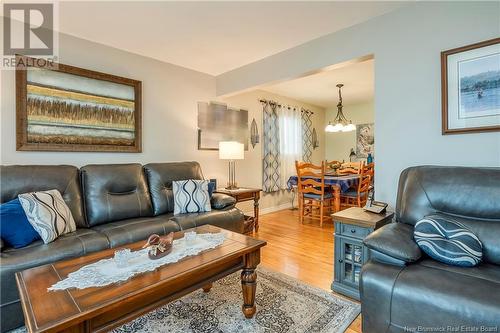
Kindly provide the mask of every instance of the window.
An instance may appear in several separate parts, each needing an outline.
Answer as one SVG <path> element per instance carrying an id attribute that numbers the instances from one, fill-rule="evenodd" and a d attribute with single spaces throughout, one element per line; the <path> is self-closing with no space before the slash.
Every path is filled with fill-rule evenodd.
<path id="1" fill-rule="evenodd" d="M 296 174 L 295 165 L 295 160 L 302 160 L 302 132 L 301 113 L 297 108 L 286 106 L 281 106 L 278 111 L 279 129 L 280 155 L 281 164 L 280 167 L 280 184 L 282 189 L 286 189 L 287 183 L 289 177 Z"/>

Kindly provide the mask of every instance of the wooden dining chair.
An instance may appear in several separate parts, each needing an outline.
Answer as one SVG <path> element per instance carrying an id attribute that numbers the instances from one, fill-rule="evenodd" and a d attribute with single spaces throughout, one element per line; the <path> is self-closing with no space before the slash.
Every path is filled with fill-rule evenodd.
<path id="1" fill-rule="evenodd" d="M 363 172 L 360 176 L 357 187 L 346 191 L 341 194 L 341 210 L 349 207 L 364 207 L 366 204 L 369 192 L 372 186 L 371 177 L 369 174 L 363 174 Z"/>
<path id="2" fill-rule="evenodd" d="M 300 222 L 303 223 L 304 216 L 314 219 L 319 219 L 321 228 L 324 219 L 328 217 L 334 207 L 333 202 L 334 197 L 333 193 L 325 183 L 325 164 L 324 160 L 320 166 L 311 164 L 311 163 L 300 162 L 296 161 L 296 167 L 298 182 L 297 188 L 298 190 Z M 317 212 L 319 209 L 319 215 Z"/>
<path id="3" fill-rule="evenodd" d="M 370 175 L 371 179 L 371 184 L 373 187 L 374 183 L 374 164 L 373 162 L 362 166 L 362 170 L 361 174 L 365 174 Z"/>
<path id="4" fill-rule="evenodd" d="M 340 169 L 338 170 L 338 174 L 361 174 L 363 165 L 363 164 L 362 160 L 358 162 L 346 162 L 342 164 Z"/>

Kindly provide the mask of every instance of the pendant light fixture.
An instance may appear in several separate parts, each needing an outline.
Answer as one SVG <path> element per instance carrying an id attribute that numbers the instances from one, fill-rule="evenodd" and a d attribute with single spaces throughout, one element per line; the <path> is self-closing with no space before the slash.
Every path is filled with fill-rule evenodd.
<path id="1" fill-rule="evenodd" d="M 343 84 L 337 84 L 339 92 L 339 101 L 337 105 L 337 114 L 332 124 L 331 120 L 325 128 L 325 132 L 348 132 L 352 131 L 356 129 L 355 125 L 344 116 L 342 109 L 343 108 L 342 101 L 341 89 L 343 86 Z"/>

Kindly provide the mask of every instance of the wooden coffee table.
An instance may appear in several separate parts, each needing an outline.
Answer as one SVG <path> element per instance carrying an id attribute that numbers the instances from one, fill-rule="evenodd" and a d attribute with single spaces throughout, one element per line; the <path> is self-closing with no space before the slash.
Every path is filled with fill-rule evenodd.
<path id="1" fill-rule="evenodd" d="M 256 267 L 260 262 L 260 248 L 266 245 L 265 242 L 209 225 L 190 229 L 199 233 L 212 233 L 223 232 L 227 238 L 221 246 L 184 259 L 179 262 L 163 266 L 152 272 L 136 275 L 128 281 L 102 287 L 95 287 L 83 289 L 71 289 L 60 291 L 46 291 L 50 286 L 66 277 L 70 273 L 85 265 L 113 256 L 116 249 L 106 250 L 82 257 L 29 269 L 16 273 L 16 278 L 28 332 L 106 332 L 162 305 L 179 298 L 201 287 L 207 293 L 210 289 L 213 282 L 238 270 L 242 270 L 241 277 L 243 296 L 243 313 L 247 319 L 255 315 Z M 141 248 L 144 241 L 121 247 L 136 250 Z M 174 238 L 182 238 L 184 232 L 177 232 Z"/>

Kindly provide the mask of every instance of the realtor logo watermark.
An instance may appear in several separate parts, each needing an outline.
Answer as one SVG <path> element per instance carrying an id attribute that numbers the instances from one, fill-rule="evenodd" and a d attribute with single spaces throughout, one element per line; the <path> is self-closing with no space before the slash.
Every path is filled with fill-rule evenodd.
<path id="1" fill-rule="evenodd" d="M 16 69 L 16 55 L 29 56 L 35 58 L 30 60 L 40 67 L 53 67 L 58 58 L 58 36 L 57 29 L 58 7 L 56 2 L 3 2 L 2 6 L 3 16 L 3 31 L 2 56 L 1 69 Z M 23 58 L 18 58 L 18 62 Z"/>

